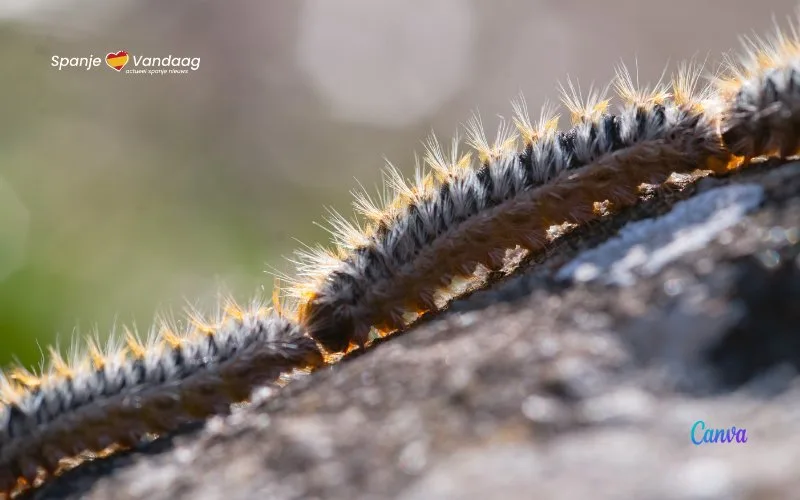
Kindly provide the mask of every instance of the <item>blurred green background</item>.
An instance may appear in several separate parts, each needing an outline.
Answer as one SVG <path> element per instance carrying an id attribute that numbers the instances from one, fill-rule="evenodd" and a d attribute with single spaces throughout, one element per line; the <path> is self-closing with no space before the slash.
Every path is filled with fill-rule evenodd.
<path id="1" fill-rule="evenodd" d="M 44 1 L 5 0 L 0 9 L 0 366 L 17 357 L 25 366 L 39 363 L 41 347 L 59 338 L 63 347 L 74 333 L 108 332 L 115 321 L 147 329 L 156 311 L 180 310 L 187 300 L 208 308 L 221 288 L 242 299 L 271 286 L 267 265 L 290 271 L 283 258 L 297 245 L 293 237 L 309 243 L 326 240 L 325 232 L 312 224 L 328 205 L 346 212 L 357 177 L 368 188 L 379 182 L 383 155 L 407 172 L 413 168 L 413 153 L 430 130 L 447 139 L 475 108 L 481 111 L 487 128 L 494 130 L 498 114 L 511 115 L 509 100 L 522 89 L 534 114 L 544 99 L 557 99 L 556 83 L 568 74 L 583 84 L 608 82 L 618 61 L 638 62 L 642 80 L 656 80 L 666 63 L 709 54 L 709 69 L 722 51 L 738 48 L 737 35 L 768 30 L 773 12 L 780 20 L 791 14 L 796 0 L 721 0 L 660 2 L 635 0 L 580 1 L 336 0 L 192 2 L 188 0 Z M 129 75 L 108 69 L 51 68 L 51 56 L 100 56 L 123 49 L 134 55 L 201 57 L 200 69 L 187 75 Z"/>

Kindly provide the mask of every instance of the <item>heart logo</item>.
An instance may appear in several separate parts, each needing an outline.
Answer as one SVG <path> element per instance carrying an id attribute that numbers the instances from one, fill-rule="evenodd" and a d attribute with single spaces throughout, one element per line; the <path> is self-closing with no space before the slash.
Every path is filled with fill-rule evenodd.
<path id="1" fill-rule="evenodd" d="M 113 53 L 108 53 L 106 56 L 106 62 L 108 66 L 114 69 L 118 72 L 122 70 L 129 60 L 129 56 L 127 52 L 123 50 Z"/>

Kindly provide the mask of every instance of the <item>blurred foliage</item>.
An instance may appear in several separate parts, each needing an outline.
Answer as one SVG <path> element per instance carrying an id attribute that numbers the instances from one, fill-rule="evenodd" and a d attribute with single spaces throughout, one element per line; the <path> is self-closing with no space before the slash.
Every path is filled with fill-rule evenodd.
<path id="1" fill-rule="evenodd" d="M 271 277 L 261 272 L 270 264 L 277 265 L 292 246 L 291 236 L 314 241 L 321 231 L 307 222 L 317 204 L 304 204 L 310 212 L 281 211 L 279 207 L 297 207 L 306 194 L 290 182 L 269 173 L 246 179 L 241 169 L 230 168 L 225 142 L 214 136 L 222 130 L 207 125 L 211 117 L 199 117 L 191 101 L 172 98 L 169 88 L 158 93 L 152 80 L 102 86 L 114 72 L 58 72 L 49 65 L 52 54 L 85 54 L 84 44 L 0 24 L 0 61 L 4 74 L 0 103 L 4 118 L 0 123 L 0 177 L 12 187 L 30 214 L 25 262 L 0 281 L 0 366 L 17 359 L 28 367 L 41 361 L 41 348 L 59 339 L 63 350 L 75 333 L 90 334 L 95 328 L 102 338 L 116 323 L 135 324 L 146 332 L 156 311 L 180 310 L 186 303 L 180 297 L 210 305 L 217 290 L 229 291 L 242 300 L 271 285 Z M 239 164 L 255 160 L 245 155 L 238 159 Z M 26 236 L 1 233 L 5 239 Z M 18 242 L 0 241 L 0 246 Z M 125 91 L 115 100 L 115 93 Z"/>

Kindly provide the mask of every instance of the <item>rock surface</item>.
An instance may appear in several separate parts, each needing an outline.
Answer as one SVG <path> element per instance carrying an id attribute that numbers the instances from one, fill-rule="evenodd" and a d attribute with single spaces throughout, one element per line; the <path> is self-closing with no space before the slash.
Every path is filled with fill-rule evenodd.
<path id="1" fill-rule="evenodd" d="M 446 313 L 428 319 L 330 368 L 295 380 L 282 389 L 257 391 L 252 403 L 200 426 L 115 457 L 87 463 L 24 497 L 31 499 L 168 499 L 433 498 L 762 499 L 795 497 L 800 484 L 800 377 L 800 163 L 769 162 L 723 179 L 704 179 L 681 190 L 659 191 L 643 204 L 565 237 L 548 255 L 523 264 L 527 270 L 453 304 Z M 692 444 L 691 428 L 698 419 L 710 427 L 746 429 L 747 442 Z M 703 204 L 688 205 L 685 226 L 665 218 L 681 204 L 699 199 Z M 557 272 L 579 255 L 582 272 Z M 641 238 L 602 245 L 625 231 Z M 760 201 L 748 204 L 745 193 L 757 194 Z M 608 278 L 625 270 L 625 283 Z M 621 231 L 638 220 L 650 223 Z M 718 204 L 703 217 L 704 204 Z M 589 260 L 588 248 L 600 249 Z"/>

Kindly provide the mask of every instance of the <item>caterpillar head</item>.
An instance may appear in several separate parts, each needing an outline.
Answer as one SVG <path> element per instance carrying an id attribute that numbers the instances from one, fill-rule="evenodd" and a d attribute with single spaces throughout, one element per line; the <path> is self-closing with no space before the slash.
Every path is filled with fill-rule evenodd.
<path id="1" fill-rule="evenodd" d="M 357 319 L 352 307 L 339 303 L 332 303 L 317 297 L 301 305 L 298 312 L 298 318 L 306 327 L 309 335 L 318 342 L 329 352 L 346 352 L 352 343 L 362 347 L 367 343 L 369 332 L 369 325 Z"/>

